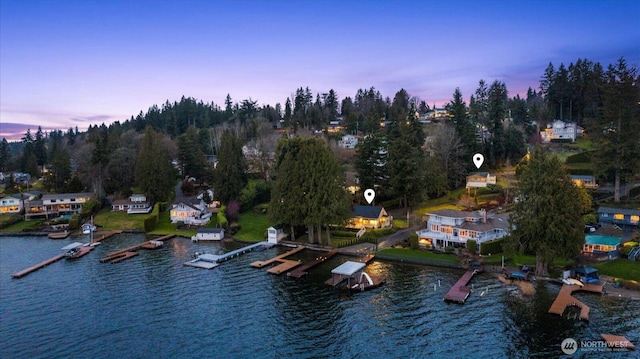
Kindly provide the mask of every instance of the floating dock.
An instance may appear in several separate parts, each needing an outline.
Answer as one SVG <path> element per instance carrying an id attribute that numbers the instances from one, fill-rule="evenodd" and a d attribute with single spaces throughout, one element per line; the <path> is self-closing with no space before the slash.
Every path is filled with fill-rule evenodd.
<path id="1" fill-rule="evenodd" d="M 264 248 L 269 248 L 274 246 L 275 244 L 263 241 L 228 252 L 221 255 L 209 254 L 204 254 L 200 255 L 196 258 L 190 261 L 183 263 L 184 266 L 188 266 L 205 269 L 211 269 L 217 267 L 219 263 L 230 259 L 251 251 Z"/>
<path id="2" fill-rule="evenodd" d="M 288 260 L 284 258 L 289 256 L 305 249 L 305 246 L 299 246 L 291 250 L 266 261 L 258 261 L 251 263 L 251 266 L 255 268 L 261 268 L 265 266 L 269 265 L 275 262 L 279 262 L 280 264 L 266 271 L 273 274 L 281 274 L 301 264 L 299 261 Z"/>
<path id="3" fill-rule="evenodd" d="M 62 253 L 58 255 L 42 262 L 21 271 L 16 273 L 12 274 L 12 277 L 17 279 L 22 277 L 55 262 L 56 262 L 65 257 L 65 253 Z"/>
<path id="4" fill-rule="evenodd" d="M 626 337 L 622 336 L 606 334 L 601 334 L 601 336 L 607 343 L 610 347 L 615 348 L 625 348 L 630 350 L 634 350 L 635 348 L 634 344 L 631 343 Z"/>
<path id="5" fill-rule="evenodd" d="M 571 295 L 573 292 L 582 291 L 601 293 L 603 292 L 603 286 L 595 284 L 584 284 L 584 286 L 572 285 L 563 284 L 558 295 L 552 304 L 548 312 L 554 314 L 562 315 L 568 306 L 575 306 L 580 308 L 580 319 L 589 321 L 589 316 L 590 308 Z"/>
<path id="6" fill-rule="evenodd" d="M 302 265 L 296 268 L 292 271 L 286 274 L 288 276 L 296 278 L 300 278 L 308 274 L 308 270 L 312 268 L 337 254 L 339 250 L 333 249 L 324 255 L 317 258 L 313 261 Z"/>
<path id="7" fill-rule="evenodd" d="M 120 234 L 124 231 L 120 230 L 112 230 L 104 233 L 100 232 L 97 233 L 97 236 L 95 232 L 94 235 L 93 242 L 100 242 L 115 235 Z"/>
<path id="8" fill-rule="evenodd" d="M 479 269 L 468 269 L 465 273 L 452 287 L 447 293 L 443 299 L 444 301 L 455 302 L 462 304 L 464 304 L 471 292 L 471 289 L 467 286 L 473 276 L 479 273 Z"/>
<path id="9" fill-rule="evenodd" d="M 154 249 L 159 248 L 163 245 L 163 241 L 175 237 L 175 234 L 170 234 L 156 239 L 147 241 L 109 253 L 104 258 L 100 259 L 101 263 L 109 262 L 113 264 L 118 263 L 138 255 L 135 251 L 141 248 L 146 249 Z"/>

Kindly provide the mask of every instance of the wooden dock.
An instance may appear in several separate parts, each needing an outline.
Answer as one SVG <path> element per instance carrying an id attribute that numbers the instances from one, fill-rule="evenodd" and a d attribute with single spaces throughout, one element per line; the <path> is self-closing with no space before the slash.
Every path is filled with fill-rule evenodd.
<path id="1" fill-rule="evenodd" d="M 276 262 L 279 262 L 280 264 L 266 271 L 273 274 L 281 274 L 301 264 L 299 261 L 288 260 L 284 258 L 289 256 L 305 249 L 305 246 L 299 246 L 289 251 L 265 261 L 258 261 L 251 263 L 251 266 L 255 268 L 261 268 Z"/>
<path id="2" fill-rule="evenodd" d="M 317 258 L 313 261 L 302 265 L 296 268 L 292 271 L 286 274 L 288 276 L 296 278 L 300 278 L 308 274 L 308 270 L 312 268 L 337 254 L 339 250 L 333 249 L 324 255 Z"/>
<path id="3" fill-rule="evenodd" d="M 548 312 L 554 314 L 562 315 L 568 306 L 575 306 L 580 308 L 580 319 L 589 321 L 589 316 L 590 308 L 571 295 L 573 292 L 582 291 L 601 293 L 603 292 L 603 286 L 594 284 L 586 284 L 583 286 L 564 284 L 550 308 Z"/>
<path id="4" fill-rule="evenodd" d="M 58 261 L 65 257 L 65 253 L 61 253 L 61 254 L 46 260 L 35 265 L 25 269 L 16 273 L 12 274 L 12 278 L 16 278 L 17 279 L 27 275 L 39 269 L 43 268 L 48 265 Z"/>
<path id="5" fill-rule="evenodd" d="M 466 301 L 472 290 L 468 286 L 468 284 L 474 275 L 480 272 L 476 269 L 468 269 L 465 273 L 452 287 L 447 293 L 443 299 L 445 301 L 456 302 L 462 304 Z"/>
<path id="6" fill-rule="evenodd" d="M 626 337 L 622 336 L 606 334 L 601 334 L 601 337 L 606 341 L 608 345 L 611 345 L 611 347 L 618 348 L 625 348 L 630 350 L 634 350 L 635 348 L 634 344 L 631 343 Z"/>
<path id="7" fill-rule="evenodd" d="M 137 251 L 136 253 L 135 251 L 141 248 L 146 249 L 155 249 L 161 247 L 157 244 L 165 240 L 175 237 L 175 233 L 161 237 L 134 245 L 115 251 L 108 253 L 105 258 L 99 259 L 101 263 L 111 262 L 112 263 L 118 263 L 122 261 L 133 257 L 137 255 Z M 135 253 L 135 255 L 131 255 L 130 253 Z"/>
<path id="8" fill-rule="evenodd" d="M 248 252 L 255 250 L 270 248 L 276 244 L 274 244 L 263 241 L 246 246 L 220 255 L 210 254 L 204 254 L 200 255 L 196 258 L 187 262 L 183 263 L 186 266 L 197 267 L 195 268 L 211 269 L 217 267 L 219 263 L 241 255 Z"/>
<path id="9" fill-rule="evenodd" d="M 115 235 L 120 234 L 124 231 L 121 230 L 112 230 L 104 233 L 100 232 L 99 231 L 97 235 L 96 236 L 94 232 L 94 237 L 93 242 L 100 242 Z"/>

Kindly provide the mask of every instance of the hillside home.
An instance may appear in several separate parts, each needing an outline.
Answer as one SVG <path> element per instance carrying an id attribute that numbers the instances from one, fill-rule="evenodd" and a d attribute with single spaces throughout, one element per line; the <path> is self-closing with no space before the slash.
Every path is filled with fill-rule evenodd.
<path id="1" fill-rule="evenodd" d="M 183 197 L 175 200 L 170 211 L 170 218 L 172 223 L 182 222 L 189 225 L 206 225 L 209 221 L 212 214 L 209 210 L 204 200 L 193 197 Z"/>
<path id="2" fill-rule="evenodd" d="M 198 228 L 196 234 L 196 235 L 191 237 L 192 241 L 196 241 L 195 242 L 203 240 L 204 241 L 218 241 L 224 239 L 225 233 L 223 228 Z"/>
<path id="3" fill-rule="evenodd" d="M 589 189 L 594 189 L 598 188 L 598 184 L 597 184 L 594 176 L 582 175 L 572 175 L 571 178 L 574 184 L 579 187 L 584 186 L 584 188 Z"/>
<path id="4" fill-rule="evenodd" d="M 116 200 L 112 202 L 112 211 L 125 211 L 129 214 L 145 214 L 151 212 L 153 206 L 151 202 L 147 200 L 146 196 L 142 194 L 134 194 L 128 198 L 130 199 L 122 199 Z"/>
<path id="5" fill-rule="evenodd" d="M 356 136 L 352 135 L 344 135 L 340 141 L 338 142 L 339 147 L 344 148 L 353 149 L 357 146 L 358 142 L 358 138 Z"/>
<path id="6" fill-rule="evenodd" d="M 486 187 L 490 184 L 496 184 L 496 176 L 493 176 L 486 172 L 477 172 L 469 175 L 466 179 L 466 188 L 481 188 Z"/>
<path id="7" fill-rule="evenodd" d="M 358 229 L 367 228 L 385 228 L 391 226 L 393 217 L 388 215 L 384 208 L 380 206 L 369 206 L 359 205 L 354 207 L 352 212 L 352 216 L 347 225 L 348 228 L 354 228 Z"/>
<path id="8" fill-rule="evenodd" d="M 486 211 L 471 212 L 447 209 L 442 209 L 427 214 L 428 218 L 426 228 L 416 232 L 420 242 L 425 246 L 432 246 L 435 248 L 442 249 L 448 246 L 461 247 L 466 247 L 467 240 L 472 239 L 479 244 L 504 237 L 510 232 L 510 228 L 508 220 L 508 214 L 501 214 L 488 217 Z"/>
<path id="9" fill-rule="evenodd" d="M 570 122 L 566 122 L 561 120 L 555 120 L 548 124 L 546 129 L 540 132 L 540 135 L 543 143 L 547 143 L 551 142 L 555 140 L 560 141 L 567 141 L 575 142 L 577 136 L 582 133 L 582 129 L 574 123 Z"/>
<path id="10" fill-rule="evenodd" d="M 628 209 L 605 207 L 599 207 L 598 212 L 598 218 L 600 223 L 608 223 L 612 224 L 617 225 L 624 229 L 629 229 L 638 228 L 640 221 L 640 210 L 634 209 Z"/>
<path id="11" fill-rule="evenodd" d="M 71 215 L 81 213 L 84 204 L 94 197 L 93 193 L 62 193 L 58 194 L 46 194 L 42 196 L 41 200 L 33 200 L 25 204 L 26 208 L 25 216 L 29 219 L 35 217 L 46 217 L 46 218 L 64 215 Z"/>

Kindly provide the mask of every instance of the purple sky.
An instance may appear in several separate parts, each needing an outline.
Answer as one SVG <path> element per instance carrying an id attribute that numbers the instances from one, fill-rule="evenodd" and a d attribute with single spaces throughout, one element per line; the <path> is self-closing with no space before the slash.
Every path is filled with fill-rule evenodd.
<path id="1" fill-rule="evenodd" d="M 0 138 L 19 139 L 29 126 L 34 132 L 39 124 L 44 129 L 78 127 L 83 131 L 88 125 L 123 121 L 155 104 L 179 100 L 183 95 L 222 105 L 228 92 L 236 102 L 250 97 L 262 104 L 284 103 L 297 87 L 308 87 L 315 93 L 335 89 L 340 97 L 354 96 L 357 89 L 374 86 L 385 96 L 392 97 L 401 87 L 432 104 L 440 105 L 450 100 L 455 87 L 460 87 L 467 101 L 480 79 L 505 81 L 511 96 L 539 86 L 539 79 L 549 62 L 570 64 L 580 57 L 600 62 L 605 66 L 624 56 L 630 64 L 640 65 L 640 1 L 584 1 L 232 1 L 2 1 L 0 8 Z"/>

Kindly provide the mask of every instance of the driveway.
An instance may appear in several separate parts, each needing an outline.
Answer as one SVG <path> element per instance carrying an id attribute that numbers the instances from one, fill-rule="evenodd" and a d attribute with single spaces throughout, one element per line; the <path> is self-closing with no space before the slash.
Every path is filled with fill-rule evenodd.
<path id="1" fill-rule="evenodd" d="M 390 235 L 378 239 L 378 250 L 387 248 L 391 248 L 399 241 L 406 239 L 410 234 L 414 233 L 420 229 L 424 228 L 424 226 L 417 226 L 397 231 Z"/>

